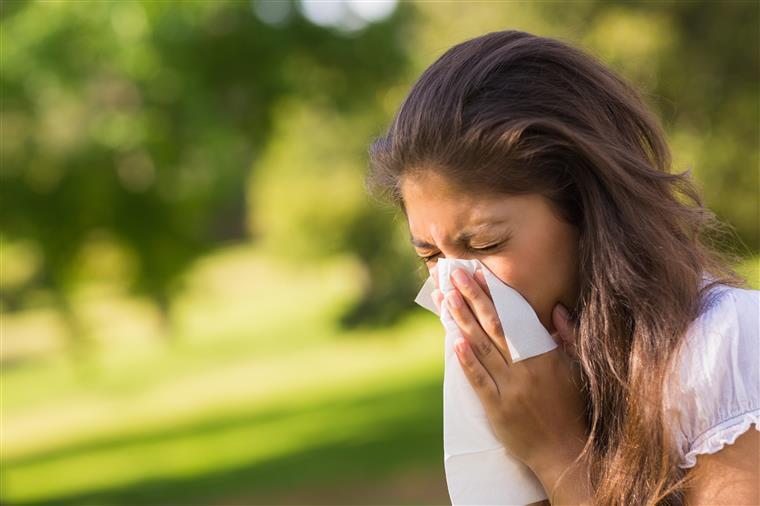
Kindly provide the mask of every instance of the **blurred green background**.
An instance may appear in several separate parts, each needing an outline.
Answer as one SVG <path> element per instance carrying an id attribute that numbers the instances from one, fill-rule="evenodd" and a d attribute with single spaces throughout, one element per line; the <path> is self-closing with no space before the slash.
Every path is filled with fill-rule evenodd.
<path id="1" fill-rule="evenodd" d="M 1 336 L 0 501 L 6 504 L 438 504 L 448 502 L 442 466 L 442 335 L 437 318 L 411 302 L 425 275 L 409 244 L 402 216 L 371 201 L 362 188 L 370 138 L 381 134 L 417 75 L 451 45 L 486 32 L 512 28 L 560 38 L 600 56 L 639 87 L 665 124 L 678 170 L 692 168 L 709 205 L 731 228 L 720 244 L 744 257 L 738 268 L 758 289 L 758 109 L 758 4 L 754 2 L 619 3 L 615 2 L 263 2 L 210 0 L 190 2 L 73 1 L 30 2 L 0 1 L 1 171 Z"/>

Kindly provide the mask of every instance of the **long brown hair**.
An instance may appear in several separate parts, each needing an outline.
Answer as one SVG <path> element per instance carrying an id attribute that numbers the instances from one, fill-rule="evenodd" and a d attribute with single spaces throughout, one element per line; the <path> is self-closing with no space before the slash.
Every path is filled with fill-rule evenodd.
<path id="1" fill-rule="evenodd" d="M 744 281 L 729 266 L 739 257 L 719 250 L 716 240 L 730 230 L 706 207 L 689 171 L 670 173 L 671 157 L 660 122 L 649 110 L 639 92 L 596 58 L 558 40 L 510 30 L 486 34 L 451 47 L 421 75 L 400 107 L 386 135 L 376 138 L 370 148 L 370 168 L 366 181 L 369 192 L 404 209 L 400 187 L 403 177 L 428 170 L 437 171 L 463 191 L 508 193 L 540 193 L 549 199 L 560 216 L 579 229 L 579 297 L 572 311 L 577 337 L 577 354 L 588 397 L 589 437 L 582 456 L 589 462 L 589 478 L 597 504 L 682 504 L 687 475 L 678 465 L 678 454 L 671 440 L 662 402 L 666 371 L 690 323 L 706 307 L 708 291 L 719 283 L 744 287 Z"/>

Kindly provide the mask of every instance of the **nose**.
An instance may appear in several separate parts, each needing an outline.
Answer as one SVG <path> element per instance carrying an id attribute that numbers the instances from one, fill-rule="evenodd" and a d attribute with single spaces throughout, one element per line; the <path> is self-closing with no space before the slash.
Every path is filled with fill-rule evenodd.
<path id="1" fill-rule="evenodd" d="M 440 254 L 438 257 L 439 259 L 444 258 L 469 259 L 478 257 L 472 253 L 467 251 L 464 247 L 458 249 L 456 248 L 440 248 Z"/>
<path id="2" fill-rule="evenodd" d="M 437 258 L 439 259 L 446 258 L 450 258 L 465 259 L 475 258 L 474 256 L 464 251 L 456 252 L 458 251 L 452 251 L 446 252 L 442 247 L 441 252 Z M 429 274 L 437 284 L 438 275 L 437 270 L 438 262 L 429 266 Z"/>
<path id="3" fill-rule="evenodd" d="M 444 254 L 442 249 L 442 253 L 438 257 L 439 261 L 442 258 L 454 258 L 467 260 L 472 258 L 477 259 L 484 268 L 492 272 L 491 259 L 485 258 L 477 258 L 477 255 L 468 254 L 465 252 L 450 254 Z M 433 280 L 434 284 L 438 289 L 438 262 L 428 267 L 430 276 Z"/>

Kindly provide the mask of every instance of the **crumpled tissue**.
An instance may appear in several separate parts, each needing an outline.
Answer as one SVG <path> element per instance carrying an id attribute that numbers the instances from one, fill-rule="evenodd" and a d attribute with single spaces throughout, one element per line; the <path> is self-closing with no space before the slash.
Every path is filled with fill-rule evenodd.
<path id="1" fill-rule="evenodd" d="M 449 494 L 453 505 L 518 504 L 522 505 L 546 499 L 546 494 L 538 479 L 528 467 L 510 454 L 497 438 L 489 422 L 484 408 L 462 369 L 453 347 L 454 342 L 463 335 L 444 303 L 439 314 L 431 295 L 435 287 L 432 278 L 428 278 L 414 301 L 439 316 L 446 332 L 444 349 L 445 363 L 443 388 L 444 464 Z M 528 302 L 514 289 L 502 281 L 477 259 L 438 259 L 437 264 L 438 284 L 444 294 L 453 289 L 451 275 L 456 268 L 461 268 L 473 276 L 477 269 L 482 269 L 504 332 L 510 355 L 515 362 L 553 350 L 557 345 Z"/>

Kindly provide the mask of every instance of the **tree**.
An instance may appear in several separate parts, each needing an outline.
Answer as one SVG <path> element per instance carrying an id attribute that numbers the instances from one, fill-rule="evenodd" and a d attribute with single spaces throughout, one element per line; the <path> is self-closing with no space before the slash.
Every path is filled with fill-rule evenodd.
<path id="1" fill-rule="evenodd" d="M 255 16 L 249 2 L 219 1 L 211 2 L 118 2 L 2 3 L 0 89 L 3 101 L 2 204 L 0 231 L 5 241 L 29 240 L 40 246 L 43 259 L 37 276 L 24 286 L 0 292 L 5 307 L 23 298 L 25 290 L 40 286 L 52 290 L 76 333 L 76 319 L 67 301 L 82 248 L 97 235 L 126 250 L 137 265 L 129 287 L 154 299 L 166 315 L 181 273 L 198 257 L 223 241 L 245 238 L 245 180 L 272 135 L 273 112 L 286 97 L 322 101 L 343 115 L 361 109 L 392 79 L 406 59 L 399 32 L 403 25 L 398 15 L 350 34 L 316 26 L 294 12 L 283 22 L 269 25 Z"/>

